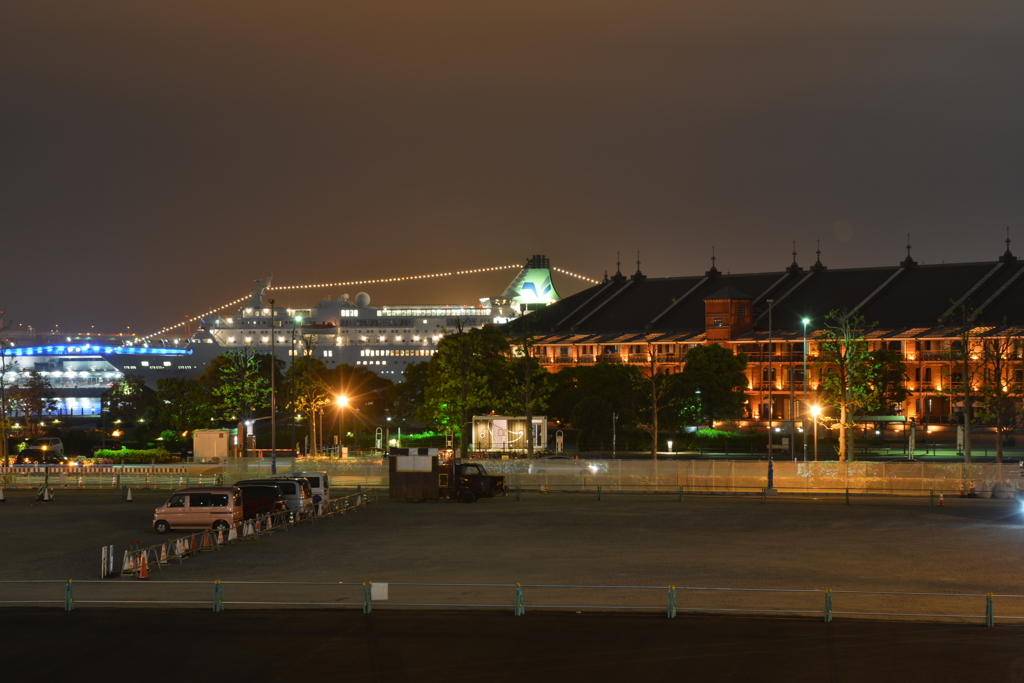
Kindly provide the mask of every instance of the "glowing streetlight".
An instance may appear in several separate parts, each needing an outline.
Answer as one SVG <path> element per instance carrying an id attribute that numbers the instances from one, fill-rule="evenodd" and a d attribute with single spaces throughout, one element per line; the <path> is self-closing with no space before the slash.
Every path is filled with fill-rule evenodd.
<path id="1" fill-rule="evenodd" d="M 803 404 L 806 412 L 807 400 L 807 357 L 808 353 L 807 342 L 807 326 L 810 322 L 810 319 L 805 317 L 801 320 L 803 327 Z M 807 451 L 806 434 L 803 441 L 803 460 L 806 464 L 807 458 Z"/>
<path id="2" fill-rule="evenodd" d="M 338 456 L 342 457 L 344 453 L 344 410 L 347 406 L 349 402 L 348 397 L 343 394 L 336 397 L 336 402 L 339 408 L 339 447 Z"/>
<path id="3" fill-rule="evenodd" d="M 820 415 L 821 409 L 818 405 L 811 406 L 811 412 L 814 417 L 814 460 L 818 462 L 818 416 Z"/>

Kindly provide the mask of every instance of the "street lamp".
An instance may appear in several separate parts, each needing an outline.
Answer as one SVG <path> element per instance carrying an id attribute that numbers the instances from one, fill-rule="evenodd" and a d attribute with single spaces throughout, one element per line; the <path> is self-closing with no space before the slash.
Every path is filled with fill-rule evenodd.
<path id="1" fill-rule="evenodd" d="M 274 322 L 276 313 L 274 309 L 275 299 L 268 299 L 271 309 L 271 360 L 270 367 L 271 379 L 271 474 L 276 474 L 276 368 L 276 351 L 275 342 L 276 330 Z"/>
<path id="2" fill-rule="evenodd" d="M 768 378 L 769 382 L 768 389 L 768 412 L 769 420 L 768 443 L 769 459 L 773 454 L 773 390 L 774 380 L 772 360 L 773 360 L 772 327 L 772 312 L 774 299 L 768 299 L 767 302 L 769 306 L 768 349 Z"/>
<path id="3" fill-rule="evenodd" d="M 807 326 L 810 321 L 807 317 L 802 319 L 803 329 L 803 410 L 805 417 L 804 422 L 806 422 L 807 400 L 807 358 L 808 354 L 807 339 Z M 804 424 L 803 453 L 803 461 L 807 463 L 806 425 Z"/>
<path id="4" fill-rule="evenodd" d="M 821 411 L 820 406 L 816 405 L 810 409 L 814 418 L 814 461 L 818 462 L 818 417 Z"/>
<path id="5" fill-rule="evenodd" d="M 348 397 L 344 395 L 339 395 L 336 400 L 339 408 L 339 458 L 344 452 L 344 409 L 348 404 Z"/>

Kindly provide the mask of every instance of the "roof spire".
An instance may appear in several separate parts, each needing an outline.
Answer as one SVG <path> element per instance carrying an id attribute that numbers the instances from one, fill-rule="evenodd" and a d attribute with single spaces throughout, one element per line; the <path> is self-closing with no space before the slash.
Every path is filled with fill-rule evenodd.
<path id="1" fill-rule="evenodd" d="M 712 245 L 711 263 L 711 267 L 708 271 L 704 272 L 707 277 L 713 277 L 719 274 L 715 264 L 716 262 L 715 247 L 716 246 Z"/>
<path id="2" fill-rule="evenodd" d="M 1018 259 L 1010 252 L 1010 245 L 1009 228 L 1007 225 L 1006 232 L 1006 237 L 1005 241 L 1006 245 L 1006 250 L 1002 257 L 1000 258 L 1000 262 L 1014 262 Z"/>
<path id="3" fill-rule="evenodd" d="M 791 265 L 787 268 L 787 272 L 794 273 L 802 272 L 802 268 L 797 264 L 796 257 L 797 254 L 796 249 L 796 242 L 794 239 L 793 244 L 793 252 L 792 250 L 793 261 Z"/>
<path id="4" fill-rule="evenodd" d="M 646 279 L 646 276 L 641 273 L 640 266 L 640 253 L 638 249 L 637 254 L 637 272 L 631 277 L 635 281 L 642 281 Z"/>
<path id="5" fill-rule="evenodd" d="M 621 252 L 617 252 L 617 259 L 616 263 L 617 267 L 617 270 L 615 274 L 611 279 L 615 282 L 623 282 L 627 279 L 625 277 L 621 272 Z"/>
<path id="6" fill-rule="evenodd" d="M 817 259 L 815 263 L 811 268 L 812 271 L 818 272 L 823 271 L 827 269 L 821 262 L 820 257 L 821 253 L 820 244 L 820 239 L 818 239 L 816 253 Z"/>
<path id="7" fill-rule="evenodd" d="M 913 260 L 911 256 L 911 248 L 910 235 L 908 232 L 907 237 L 907 244 L 906 246 L 907 254 L 906 258 L 902 261 L 900 265 L 905 268 L 909 268 L 917 265 L 916 261 Z"/>

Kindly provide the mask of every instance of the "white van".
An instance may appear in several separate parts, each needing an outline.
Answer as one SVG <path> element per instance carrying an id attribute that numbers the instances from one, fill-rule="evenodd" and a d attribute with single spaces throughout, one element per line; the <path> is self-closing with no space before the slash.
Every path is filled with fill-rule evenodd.
<path id="1" fill-rule="evenodd" d="M 329 475 L 325 472 L 291 472 L 279 473 L 270 477 L 273 479 L 286 479 L 303 478 L 309 481 L 314 503 L 327 502 L 330 500 L 330 484 Z"/>

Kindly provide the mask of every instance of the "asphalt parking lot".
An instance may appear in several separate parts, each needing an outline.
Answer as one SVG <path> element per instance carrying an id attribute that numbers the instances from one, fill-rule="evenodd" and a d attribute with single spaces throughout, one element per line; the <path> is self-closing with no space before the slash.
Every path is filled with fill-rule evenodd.
<path id="1" fill-rule="evenodd" d="M 354 634 L 344 646 L 361 648 L 364 670 L 376 680 L 440 680 L 441 659 L 421 670 L 410 668 L 416 657 L 402 655 L 402 665 L 392 670 L 370 657 L 361 607 L 361 582 L 391 583 L 389 601 L 375 604 L 372 623 L 395 624 L 395 633 L 374 632 L 386 651 L 415 652 L 419 626 L 444 614 L 393 606 L 397 603 L 452 602 L 501 605 L 450 617 L 451 634 L 494 654 L 494 639 L 543 638 L 546 632 L 571 650 L 552 646 L 535 654 L 582 674 L 595 662 L 610 662 L 601 674 L 628 667 L 686 666 L 733 672 L 735 681 L 754 671 L 723 655 L 732 646 L 759 654 L 765 663 L 783 661 L 785 653 L 814 660 L 804 679 L 802 668 L 786 680 L 845 680 L 845 671 L 869 673 L 854 644 L 878 646 L 881 659 L 915 651 L 922 657 L 954 652 L 955 661 L 994 673 L 1022 671 L 1004 644 L 1023 635 L 1024 600 L 996 597 L 997 628 L 983 629 L 984 593 L 1022 594 L 1020 563 L 1024 522 L 1012 500 L 951 499 L 940 509 L 923 500 L 862 499 L 847 507 L 841 498 L 822 499 L 744 496 L 669 496 L 635 495 L 529 494 L 474 503 L 381 501 L 359 512 L 282 531 L 153 571 L 149 583 L 122 577 L 97 585 L 100 546 L 114 543 L 119 553 L 131 542 L 156 543 L 164 539 L 150 530 L 153 509 L 167 497 L 168 491 L 135 491 L 135 503 L 122 503 L 117 490 L 58 491 L 55 503 L 37 503 L 32 491 L 7 491 L 7 503 L 0 507 L 0 593 L 26 595 L 26 590 L 64 592 L 60 584 L 14 584 L 10 581 L 76 579 L 77 609 L 68 616 L 55 605 L 38 609 L 49 629 L 101 619 L 118 620 L 107 604 L 88 602 L 104 591 L 116 597 L 169 596 L 187 588 L 197 610 L 168 613 L 170 619 L 209 610 L 212 581 L 223 580 L 227 612 L 197 618 L 226 617 L 238 637 L 261 622 L 234 614 L 264 614 L 257 602 L 321 603 Z M 649 657 L 627 656 L 628 649 L 607 651 L 601 632 L 619 644 L 624 630 L 646 632 L 636 622 L 685 632 L 685 649 Z M 851 611 L 963 614 L 955 623 L 874 623 Z M 665 590 L 537 588 L 536 584 L 677 587 L 680 618 L 665 620 Z M 927 597 L 835 593 L 833 626 L 821 623 L 823 589 L 842 591 L 889 591 L 940 594 Z M 505 669 L 493 669 L 495 681 L 521 672 L 531 658 L 501 648 Z M 693 622 L 723 624 L 719 644 L 701 651 Z M 754 608 L 777 619 L 710 617 L 705 611 Z M 825 631 L 856 634 L 846 656 L 822 639 Z M 685 588 L 806 589 L 803 593 L 689 591 Z M 524 584 L 526 615 L 511 617 L 515 582 Z M 404 586 L 400 583 L 507 584 L 492 588 Z M 885 650 L 886 638 L 911 639 L 915 647 Z M 818 645 L 807 650 L 803 628 L 817 629 Z M 131 623 L 158 618 L 133 612 Z M 759 666 L 757 656 L 744 656 L 748 667 Z M 579 632 L 576 621 L 585 616 L 590 626 Z M 644 607 L 639 615 L 623 607 Z"/>

